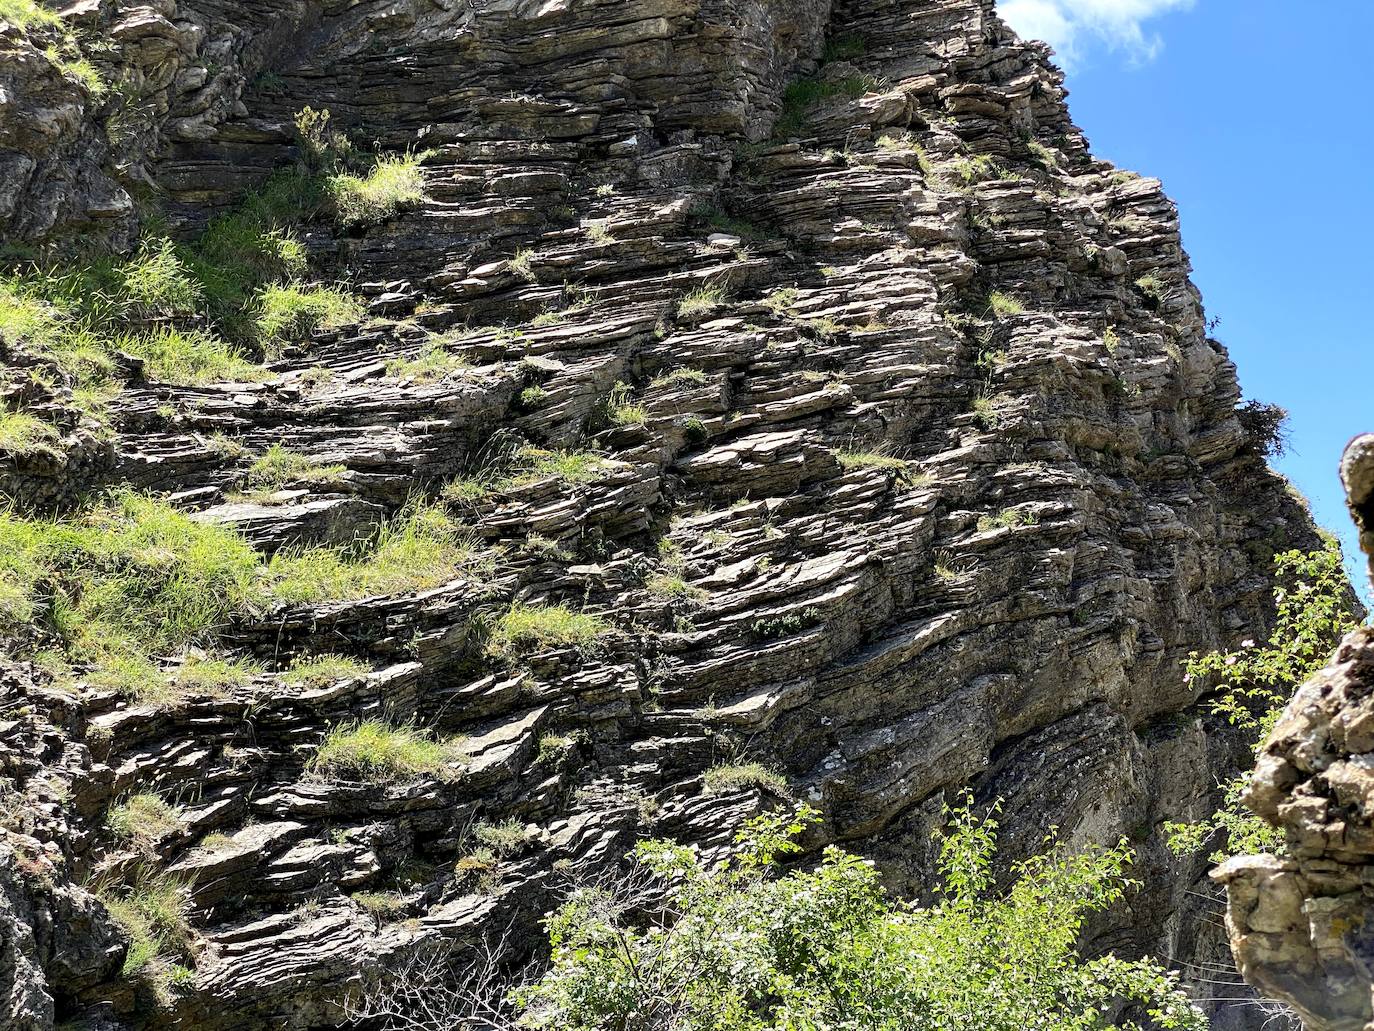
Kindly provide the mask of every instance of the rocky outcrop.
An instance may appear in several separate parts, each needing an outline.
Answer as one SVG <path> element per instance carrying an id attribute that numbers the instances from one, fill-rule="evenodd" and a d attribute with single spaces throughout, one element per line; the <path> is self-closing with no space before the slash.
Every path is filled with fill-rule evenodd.
<path id="1" fill-rule="evenodd" d="M 107 59 L 144 99 L 128 158 L 66 79 L 41 104 L 76 106 L 43 145 L 11 136 L 30 161 L 1 212 L 15 239 L 53 240 L 96 224 L 101 192 L 146 173 L 173 224 L 189 234 L 294 153 L 293 114 L 307 103 L 384 150 L 425 150 L 426 203 L 364 233 L 311 226 L 303 237 L 316 275 L 350 282 L 367 303 L 367 322 L 320 333 L 267 366 L 262 381 L 181 388 L 136 378 L 111 405 L 116 436 L 97 461 L 7 460 L 2 473 L 45 511 L 107 484 L 162 492 L 201 518 L 238 527 L 261 549 L 350 541 L 407 502 L 530 444 L 597 454 L 588 474 L 518 476 L 454 507 L 492 560 L 480 572 L 421 593 L 285 607 L 225 630 L 225 642 L 268 670 L 234 691 L 142 706 L 87 684 L 64 694 L 19 655 L 5 685 L 0 757 L 16 798 L 7 840 L 28 865 L 2 880 L 7 949 L 0 962 L 18 1027 L 78 1015 L 106 1026 L 329 1027 L 361 971 L 436 939 L 463 948 L 509 927 L 514 960 L 534 954 L 563 869 L 612 863 L 645 834 L 718 845 L 777 788 L 773 779 L 707 785 L 706 771 L 737 759 L 763 763 L 825 815 L 809 844 L 845 841 L 879 861 L 894 891 L 925 892 L 942 805 L 966 786 L 1004 802 L 1006 859 L 1033 852 L 1051 825 L 1077 841 L 1131 840 L 1142 890 L 1095 929 L 1096 946 L 1210 965 L 1225 947 L 1191 897 L 1204 871 L 1163 848 L 1160 825 L 1212 812 L 1214 787 L 1246 754 L 1180 676 L 1184 656 L 1264 631 L 1275 550 L 1316 545 L 1312 524 L 1236 419 L 1236 371 L 1207 328 L 1163 187 L 1090 157 L 1044 47 L 1016 40 L 984 0 L 641 0 L 415 0 L 249 4 L 161 0 L 156 5 L 78 4 L 71 11 L 121 43 Z M 195 973 L 158 1004 L 118 977 L 120 950 L 84 885 L 145 862 L 190 888 Z M 468 760 L 458 777 L 383 785 L 320 782 L 306 764 L 330 725 L 375 714 L 464 735 Z M 483 631 L 512 601 L 572 605 L 614 625 L 596 647 L 548 646 L 514 660 L 483 648 Z M 265 500 L 235 497 L 248 463 L 276 443 L 344 472 Z M 136 853 L 105 827 L 108 808 L 133 792 L 158 792 L 180 805 L 178 826 Z M 291 658 L 325 652 L 360 658 L 373 671 L 321 687 L 288 681 Z M 0 127 L 35 117 L 47 89 L 8 62 Z M 471 827 L 515 820 L 522 840 L 486 870 L 469 861 Z M 40 933 L 45 913 L 77 911 L 96 922 L 69 948 Z M 436 377 L 404 371 L 437 337 L 463 363 Z M 383 913 L 359 899 L 388 892 Z"/>
<path id="2" fill-rule="evenodd" d="M 1228 889 L 1227 925 L 1239 969 L 1264 995 L 1286 1001 L 1301 1015 L 1309 1031 L 1364 1031 L 1374 1023 L 1374 944 L 1370 937 L 1371 893 L 1374 876 L 1374 633 L 1365 626 L 1348 635 L 1328 666 L 1299 689 L 1263 749 L 1245 800 L 1256 812 L 1287 833 L 1287 854 L 1233 858 L 1212 875 Z M 1374 555 L 1374 435 L 1351 442 L 1340 471 L 1366 554 Z"/>

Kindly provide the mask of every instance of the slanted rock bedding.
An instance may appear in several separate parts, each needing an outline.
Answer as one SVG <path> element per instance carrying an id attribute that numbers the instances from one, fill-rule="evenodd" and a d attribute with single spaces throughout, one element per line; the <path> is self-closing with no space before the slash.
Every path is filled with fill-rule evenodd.
<path id="1" fill-rule="evenodd" d="M 942 804 L 965 786 L 1004 803 L 1005 855 L 1030 855 L 1051 826 L 1074 841 L 1130 840 L 1142 888 L 1095 930 L 1094 944 L 1201 968 L 1226 955 L 1200 864 L 1168 855 L 1159 826 L 1206 813 L 1245 752 L 1182 679 L 1182 658 L 1264 631 L 1275 551 L 1316 545 L 1313 524 L 1237 419 L 1237 372 L 1208 329 L 1162 184 L 1092 158 L 1044 47 L 1014 38 L 986 0 L 487 0 L 359 1 L 75 3 L 62 24 L 0 30 L 0 222 L 4 241 L 58 255 L 84 237 L 129 249 L 155 207 L 176 240 L 190 241 L 303 156 L 295 118 L 308 106 L 363 149 L 419 156 L 425 196 L 377 224 L 343 229 L 318 209 L 295 220 L 306 283 L 345 289 L 359 304 L 244 359 L 253 375 L 180 385 L 129 356 L 103 415 L 80 409 L 23 332 L 1 327 L 7 400 L 54 427 L 44 447 L 0 455 L 0 483 L 21 519 L 81 520 L 102 490 L 145 492 L 259 555 L 247 601 L 112 687 L 89 654 L 69 654 L 56 672 L 50 570 L 5 627 L 0 971 L 10 1027 L 39 1029 L 76 1016 L 109 1027 L 336 1027 L 358 975 L 438 939 L 464 949 L 509 930 L 512 961 L 538 955 L 539 925 L 571 866 L 604 867 L 649 834 L 723 847 L 742 818 L 789 795 L 822 811 L 807 846 L 840 841 L 875 858 L 894 892 L 925 892 Z M 45 56 L 46 32 L 110 41 L 93 59 L 119 91 L 105 95 Z M 110 812 L 148 794 L 171 806 L 171 822 L 150 835 L 116 834 Z M 463 560 L 436 557 L 391 528 L 415 511 Z M 125 557 L 152 584 L 161 574 L 162 539 Z M 130 924 L 141 926 L 162 957 L 130 970 Z M 323 743 L 366 730 L 342 765 L 318 761 Z M 150 906 L 167 884 L 187 891 L 184 914 Z M 1249 1011 L 1217 1004 L 1216 1027 L 1248 1027 Z M 388 577 L 424 557 L 427 576 Z"/>

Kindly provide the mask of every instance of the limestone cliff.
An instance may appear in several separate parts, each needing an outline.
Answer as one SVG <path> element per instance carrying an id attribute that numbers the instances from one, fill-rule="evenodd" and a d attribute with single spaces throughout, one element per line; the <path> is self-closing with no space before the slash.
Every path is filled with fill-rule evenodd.
<path id="1" fill-rule="evenodd" d="M 762 763 L 826 817 L 809 845 L 842 840 L 879 861 L 894 891 L 922 893 L 941 805 L 963 786 L 1005 802 L 1007 856 L 1027 855 L 1052 825 L 1075 840 L 1131 840 L 1142 889 L 1097 930 L 1096 946 L 1210 965 L 1224 948 L 1194 894 L 1203 869 L 1166 853 L 1159 825 L 1212 812 L 1214 787 L 1245 755 L 1179 675 L 1182 657 L 1264 631 L 1275 550 L 1316 545 L 1311 522 L 1241 426 L 1235 368 L 1209 334 L 1162 185 L 1091 157 L 1044 47 L 1016 40 L 985 0 L 225 0 L 79 0 L 52 26 L 0 28 L 0 220 L 5 240 L 60 252 L 95 236 L 127 248 L 153 207 L 185 238 L 297 155 L 292 119 L 307 104 L 381 151 L 424 150 L 425 202 L 377 227 L 348 234 L 316 222 L 302 232 L 314 278 L 350 283 L 367 317 L 284 350 L 256 381 L 177 388 L 131 371 L 103 429 L 73 406 L 70 389 L 40 376 L 20 334 L 4 340 L 7 396 L 56 426 L 54 446 L 0 460 L 0 488 L 35 513 L 54 513 L 111 484 L 164 493 L 200 519 L 235 526 L 260 549 L 351 541 L 407 502 L 534 446 L 595 453 L 576 476 L 527 470 L 453 506 L 493 559 L 484 573 L 416 593 L 282 607 L 224 628 L 222 643 L 266 669 L 246 686 L 150 706 L 88 683 L 64 690 L 17 644 L 3 673 L 0 771 L 11 783 L 0 860 L 0 982 L 16 1029 L 79 1015 L 108 1027 L 330 1027 L 356 973 L 436 938 L 464 947 L 510 925 L 518 955 L 537 954 L 538 926 L 567 864 L 610 864 L 645 834 L 718 845 L 780 786 L 739 763 Z M 161 1010 L 120 974 L 125 941 L 89 888 L 149 864 L 191 886 L 195 968 Z M 331 725 L 375 714 L 466 737 L 462 776 L 382 786 L 320 779 L 308 760 Z M 612 625 L 594 647 L 546 646 L 512 657 L 484 647 L 484 629 L 513 603 L 567 605 Z M 235 497 L 249 463 L 277 443 L 343 472 L 254 501 Z M 177 803 L 177 824 L 137 851 L 109 831 L 109 808 L 137 791 Z M 471 826 L 515 820 L 525 833 L 480 879 L 460 874 Z M 346 653 L 374 671 L 319 687 L 286 678 L 293 658 Z M 52 33 L 78 32 L 114 89 L 102 93 L 49 57 Z M 437 337 L 464 366 L 436 378 L 407 372 Z M 386 891 L 385 913 L 359 900 Z"/>
<path id="2" fill-rule="evenodd" d="M 1244 977 L 1268 996 L 1289 1002 L 1312 1031 L 1363 1031 L 1374 1023 L 1374 946 L 1370 938 L 1370 886 L 1374 881 L 1374 742 L 1371 703 L 1374 693 L 1374 633 L 1367 625 L 1348 635 L 1328 666 L 1299 690 L 1263 748 L 1246 800 L 1255 811 L 1286 832 L 1289 847 L 1286 856 L 1240 857 L 1227 862 L 1214 875 L 1228 892 L 1227 924 L 1236 960 Z M 1350 444 L 1340 469 L 1364 550 L 1374 560 L 1374 436 L 1364 435 Z"/>

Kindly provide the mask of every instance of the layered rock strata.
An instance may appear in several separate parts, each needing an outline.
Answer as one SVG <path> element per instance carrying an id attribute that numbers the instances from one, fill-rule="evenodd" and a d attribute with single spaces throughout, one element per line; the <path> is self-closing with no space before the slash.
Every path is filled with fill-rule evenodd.
<path id="1" fill-rule="evenodd" d="M 264 672 L 249 688 L 153 708 L 89 686 L 64 693 L 23 660 L 5 671 L 0 769 L 16 788 L 0 864 L 1 967 L 11 1026 L 37 1029 L 74 1015 L 113 1027 L 306 1027 L 334 1025 L 357 975 L 428 941 L 467 946 L 509 926 L 519 955 L 538 955 L 538 917 L 554 903 L 566 865 L 604 866 L 646 834 L 723 846 L 742 817 L 775 801 L 767 782 L 706 791 L 705 771 L 741 759 L 772 767 L 825 818 L 808 845 L 843 841 L 877 859 L 896 892 L 927 891 L 940 808 L 966 786 L 1003 801 L 1005 858 L 1029 855 L 1051 825 L 1076 842 L 1130 839 L 1143 888 L 1096 930 L 1095 945 L 1205 966 L 1221 955 L 1209 910 L 1190 901 L 1203 870 L 1167 854 L 1158 827 L 1213 811 L 1215 786 L 1244 755 L 1179 674 L 1184 656 L 1264 632 L 1275 550 L 1316 545 L 1312 524 L 1238 423 L 1236 370 L 1209 334 L 1162 185 L 1092 158 L 1044 47 L 1016 40 L 985 0 L 643 0 L 160 2 L 144 5 L 81 2 L 66 15 L 109 37 L 127 93 L 101 107 L 80 82 L 39 67 L 40 46 L 14 31 L 4 37 L 0 214 L 12 239 L 53 243 L 92 231 L 128 243 L 138 223 L 137 182 L 153 185 L 172 224 L 189 235 L 294 154 L 293 115 L 307 103 L 384 150 L 425 150 L 425 204 L 358 235 L 312 226 L 304 239 L 318 276 L 349 281 L 368 303 L 366 324 L 322 333 L 270 366 L 265 381 L 182 388 L 136 379 L 113 404 L 114 439 L 69 420 L 58 453 L 4 463 L 6 490 L 44 512 L 111 484 L 164 493 L 199 517 L 237 527 L 262 550 L 352 540 L 406 503 L 524 443 L 598 453 L 595 477 L 513 482 L 457 512 L 497 558 L 493 573 L 414 594 L 282 609 L 226 631 L 226 642 L 282 671 L 293 656 L 346 652 L 376 672 L 313 690 Z M 87 887 L 102 874 L 148 863 L 190 885 L 196 971 L 161 1012 L 119 975 L 125 943 Z M 332 724 L 378 715 L 467 736 L 463 776 L 394 786 L 321 782 L 306 764 Z M 514 601 L 585 609 L 617 628 L 595 648 L 553 647 L 510 661 L 484 651 L 479 630 Z M 251 459 L 277 442 L 347 472 L 259 504 L 231 497 Z M 151 790 L 179 803 L 181 823 L 140 856 L 108 832 L 106 814 L 122 797 Z M 525 843 L 479 884 L 454 874 L 472 824 L 515 820 Z M 439 334 L 468 367 L 435 382 L 388 372 Z M 354 897 L 383 889 L 398 899 L 381 919 Z"/>

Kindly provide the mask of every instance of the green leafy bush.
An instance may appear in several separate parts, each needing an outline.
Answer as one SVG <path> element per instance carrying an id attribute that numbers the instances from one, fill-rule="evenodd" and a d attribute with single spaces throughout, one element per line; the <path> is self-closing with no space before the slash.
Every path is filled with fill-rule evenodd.
<path id="1" fill-rule="evenodd" d="M 695 851 L 662 840 L 640 844 L 632 855 L 652 884 L 643 894 L 597 886 L 578 889 L 547 922 L 553 956 L 544 977 L 515 993 L 524 1026 L 568 1031 L 668 1027 L 691 1031 L 795 1031 L 799 1029 L 944 1029 L 948 1031 L 1104 1031 L 1112 1027 L 1141 1028 L 1139 1021 L 1114 1022 L 1116 1004 L 1131 1001 L 1147 1012 L 1155 1027 L 1203 1031 L 1205 1019 L 1169 975 L 1152 960 L 1086 959 L 1077 951 L 1086 918 L 1121 900 L 1131 883 L 1124 874 L 1132 854 L 1124 846 L 1073 853 L 1052 839 L 1045 842 L 1047 853 L 1014 866 L 1011 887 L 999 892 L 993 874 L 996 821 L 976 818 L 967 804 L 951 813 L 939 860 L 941 883 L 936 903 L 924 909 L 887 898 L 872 863 L 832 845 L 817 868 L 780 874 L 776 861 L 799 850 L 793 840 L 816 815 L 804 806 L 796 815 L 772 814 L 754 818 L 738 836 L 738 855 L 725 863 L 704 864 Z"/>
<path id="2" fill-rule="evenodd" d="M 1275 569 L 1279 584 L 1274 593 L 1277 615 L 1274 630 L 1263 644 L 1247 639 L 1237 651 L 1191 654 L 1185 666 L 1186 681 L 1203 680 L 1221 692 L 1212 702 L 1212 709 L 1236 727 L 1253 735 L 1256 750 L 1265 742 L 1296 689 L 1324 666 L 1342 638 L 1358 625 L 1338 543 L 1330 543 L 1320 551 L 1305 553 L 1294 550 L 1275 555 Z M 1246 809 L 1242 798 L 1252 775 L 1248 770 L 1224 786 L 1223 806 L 1208 819 L 1191 823 L 1170 823 L 1165 827 L 1171 849 L 1181 854 L 1194 854 L 1216 842 L 1211 861 L 1219 863 L 1235 855 L 1283 852 L 1285 845 L 1282 833 Z"/>

